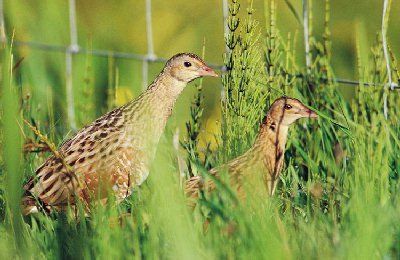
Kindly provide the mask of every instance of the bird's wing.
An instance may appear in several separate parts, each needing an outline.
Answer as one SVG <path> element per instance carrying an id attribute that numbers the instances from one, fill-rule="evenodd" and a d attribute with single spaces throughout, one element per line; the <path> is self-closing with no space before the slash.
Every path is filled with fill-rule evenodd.
<path id="1" fill-rule="evenodd" d="M 59 149 L 59 156 L 51 156 L 36 170 L 35 174 L 24 187 L 26 191 L 27 197 L 32 195 L 47 205 L 65 204 L 69 203 L 73 196 L 82 189 L 82 183 L 78 180 L 80 171 L 88 170 L 95 167 L 95 162 L 100 160 L 109 150 L 113 150 L 118 146 L 124 123 L 123 111 L 120 107 L 106 114 L 82 129 L 74 136 L 62 144 Z"/>
<path id="2" fill-rule="evenodd" d="M 185 192 L 186 197 L 190 199 L 189 204 L 189 206 L 194 207 L 196 203 L 195 202 L 198 198 L 199 194 L 198 193 L 200 190 L 201 189 L 203 180 L 202 180 L 201 176 L 192 176 L 191 178 L 186 181 L 185 188 L 184 192 Z"/>
<path id="3" fill-rule="evenodd" d="M 51 155 L 42 166 L 37 169 L 36 176 L 32 177 L 31 179 L 24 188 L 26 191 L 26 196 L 37 198 L 41 202 L 46 205 L 59 205 L 69 203 L 68 199 L 73 196 L 79 184 L 74 173 L 68 170 L 65 166 L 61 158 L 57 158 Z"/>
<path id="4" fill-rule="evenodd" d="M 72 150 L 77 150 L 84 147 L 88 142 L 101 140 L 106 138 L 108 134 L 115 132 L 121 131 L 124 126 L 125 119 L 123 114 L 124 106 L 119 108 L 115 109 L 102 116 L 90 124 L 83 128 L 71 138 L 67 140 L 60 145 L 60 152 L 66 153 Z"/>

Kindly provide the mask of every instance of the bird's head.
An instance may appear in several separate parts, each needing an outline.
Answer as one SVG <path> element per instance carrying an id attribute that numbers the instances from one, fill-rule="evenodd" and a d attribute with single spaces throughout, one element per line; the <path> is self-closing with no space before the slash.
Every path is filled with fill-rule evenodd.
<path id="1" fill-rule="evenodd" d="M 301 118 L 318 118 L 317 113 L 305 106 L 302 102 L 297 99 L 284 96 L 274 101 L 270 108 L 268 113 L 271 118 L 278 123 L 283 125 L 288 126 L 295 122 L 297 120 Z"/>
<path id="2" fill-rule="evenodd" d="M 176 55 L 169 59 L 166 65 L 164 70 L 172 76 L 180 81 L 186 82 L 190 82 L 195 79 L 200 77 L 207 76 L 218 77 L 218 75 L 215 71 L 205 64 L 203 60 L 196 55 L 191 53 L 181 53 Z"/>

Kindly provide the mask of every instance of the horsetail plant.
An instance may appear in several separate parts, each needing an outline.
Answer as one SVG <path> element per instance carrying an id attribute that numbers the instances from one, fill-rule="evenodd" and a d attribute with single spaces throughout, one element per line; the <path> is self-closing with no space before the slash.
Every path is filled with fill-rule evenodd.
<path id="1" fill-rule="evenodd" d="M 256 130 L 262 116 L 269 90 L 258 83 L 264 74 L 264 64 L 261 58 L 259 41 L 260 35 L 258 28 L 258 23 L 253 17 L 254 10 L 250 1 L 246 10 L 246 18 L 240 21 L 239 14 L 241 6 L 238 0 L 232 0 L 230 3 L 228 20 L 227 24 L 229 29 L 225 36 L 225 43 L 228 49 L 224 56 L 224 64 L 227 70 L 222 79 L 224 90 L 224 96 L 222 102 L 222 139 L 226 154 L 224 154 L 225 159 L 239 155 L 249 147 L 256 134 Z"/>

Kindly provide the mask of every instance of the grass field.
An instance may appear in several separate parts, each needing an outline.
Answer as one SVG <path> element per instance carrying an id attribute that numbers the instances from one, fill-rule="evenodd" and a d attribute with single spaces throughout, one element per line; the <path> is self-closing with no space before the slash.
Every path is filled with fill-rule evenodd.
<path id="1" fill-rule="evenodd" d="M 24 120 L 33 125 L 53 143 L 57 144 L 74 134 L 66 118 L 64 54 L 36 51 L 12 45 L 12 40 L 23 40 L 23 33 L 17 30 L 13 39 L 12 26 L 7 27 L 9 42 L 1 46 L 1 62 L 0 201 L 0 255 L 2 259 L 19 258 L 79 259 L 84 258 L 116 259 L 135 258 L 204 259 L 305 259 L 326 258 L 353 259 L 400 259 L 400 162 L 400 102 L 398 89 L 389 90 L 389 74 L 393 83 L 400 84 L 400 69 L 397 62 L 399 44 L 395 12 L 400 7 L 394 0 L 383 27 L 388 28 L 388 71 L 381 31 L 382 12 L 371 16 L 377 37 L 369 37 L 370 22 L 350 28 L 354 42 L 345 48 L 333 48 L 332 34 L 340 30 L 338 20 L 331 21 L 332 6 L 337 7 L 335 1 L 312 1 L 310 30 L 309 55 L 305 53 L 301 24 L 296 31 L 284 26 L 286 19 L 279 16 L 280 12 L 295 18 L 297 12 L 301 20 L 301 6 L 294 4 L 292 12 L 288 5 L 271 1 L 255 2 L 256 10 L 245 1 L 231 0 L 227 24 L 231 27 L 224 35 L 222 27 L 214 30 L 203 46 L 190 47 L 200 54 L 204 47 L 205 58 L 219 56 L 210 62 L 222 63 L 228 68 L 219 79 L 197 81 L 188 87 L 174 112 L 159 146 L 148 180 L 120 205 L 109 204 L 105 207 L 93 207 L 90 215 L 67 213 L 21 217 L 20 200 L 23 183 L 50 154 L 39 136 L 32 132 Z M 183 180 L 193 175 L 207 175 L 207 170 L 245 152 L 252 144 L 266 110 L 274 99 L 285 94 L 298 98 L 318 112 L 319 120 L 301 121 L 290 129 L 284 167 L 277 191 L 273 197 L 268 197 L 262 182 L 244 186 L 247 199 L 240 201 L 228 183 L 220 182 L 215 193 L 202 195 L 194 212 L 187 206 L 182 187 Z M 139 94 L 141 90 L 141 62 L 98 57 L 80 54 L 73 57 L 73 82 L 77 124 L 83 126 L 105 112 Z M 65 44 L 64 25 L 57 20 L 58 7 L 68 4 L 49 0 L 46 7 L 39 3 L 38 24 L 55 24 L 42 39 Z M 205 18 L 196 37 L 186 28 L 169 32 L 177 35 L 173 52 L 185 48 L 185 39 L 203 43 L 202 33 L 215 25 Z M 28 24 L 34 17 L 22 7 L 22 1 L 11 1 L 6 4 L 6 22 L 16 20 L 21 9 L 19 25 Z M 340 84 L 335 80 L 338 75 L 353 78 L 361 84 L 353 86 Z M 121 50 L 129 51 L 128 40 L 137 41 L 138 30 L 121 42 Z M 97 15 L 90 16 L 81 2 L 85 24 L 96 24 Z M 166 23 L 174 27 L 180 19 L 159 11 Z M 162 69 L 162 62 L 150 65 L 150 80 Z M 160 29 L 154 34 L 169 43 L 174 43 Z M 158 1 L 153 7 L 163 11 L 171 7 Z M 36 36 L 40 41 L 40 32 L 37 28 L 29 31 Z M 348 49 L 352 50 L 352 60 L 346 63 Z M 207 13 L 207 7 L 197 8 L 197 13 Z M 133 12 L 139 13 L 144 7 L 140 5 Z M 122 4 L 116 9 L 124 11 L 127 7 Z M 216 37 L 221 44 L 213 49 Z M 133 51 L 145 52 L 142 45 Z M 174 139 L 179 129 L 179 145 Z M 304 62 L 306 55 L 311 59 L 309 65 Z M 223 94 L 221 101 L 218 97 L 222 86 Z M 103 46 L 117 44 L 111 40 Z M 93 46 L 87 39 L 87 49 Z M 181 168 L 182 162 L 190 168 Z"/>

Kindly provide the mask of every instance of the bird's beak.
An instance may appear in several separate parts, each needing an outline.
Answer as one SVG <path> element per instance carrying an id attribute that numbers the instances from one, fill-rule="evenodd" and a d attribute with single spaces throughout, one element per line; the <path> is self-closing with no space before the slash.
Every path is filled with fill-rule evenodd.
<path id="1" fill-rule="evenodd" d="M 200 70 L 199 74 L 201 75 L 199 76 L 206 76 L 219 77 L 219 75 L 211 68 L 207 66 L 203 66 Z"/>
<path id="2" fill-rule="evenodd" d="M 310 109 L 306 109 L 303 113 L 304 118 L 305 117 L 312 118 L 318 118 L 318 116 L 316 112 Z"/>

